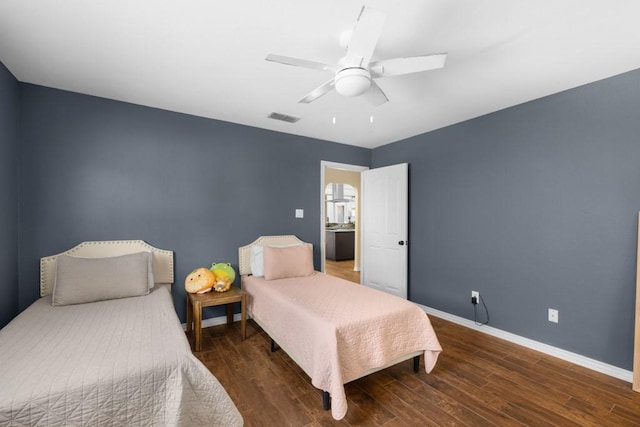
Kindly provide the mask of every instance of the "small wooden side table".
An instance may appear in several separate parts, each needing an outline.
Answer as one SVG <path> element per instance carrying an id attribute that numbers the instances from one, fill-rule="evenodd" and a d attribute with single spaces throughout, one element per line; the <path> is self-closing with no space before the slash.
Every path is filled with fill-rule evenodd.
<path id="1" fill-rule="evenodd" d="M 187 294 L 187 307 L 186 332 L 190 333 L 193 326 L 194 334 L 194 345 L 196 353 L 201 351 L 202 343 L 202 308 L 205 307 L 215 306 L 227 304 L 227 324 L 233 323 L 233 303 L 241 302 L 241 331 L 243 341 L 246 337 L 246 292 L 234 286 L 232 286 L 227 292 L 217 292 L 213 291 L 202 294 Z"/>

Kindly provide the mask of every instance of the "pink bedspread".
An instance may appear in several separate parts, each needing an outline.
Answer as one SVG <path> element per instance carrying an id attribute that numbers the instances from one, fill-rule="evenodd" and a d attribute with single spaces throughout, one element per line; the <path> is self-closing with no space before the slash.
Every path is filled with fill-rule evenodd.
<path id="1" fill-rule="evenodd" d="M 424 350 L 425 369 L 427 373 L 432 370 L 442 349 L 425 312 L 412 302 L 357 284 L 316 272 L 313 276 L 268 281 L 251 276 L 243 276 L 242 287 L 248 294 L 248 308 L 253 317 L 265 330 L 310 377 L 314 386 L 331 394 L 332 418 L 341 419 L 346 415 L 347 405 L 344 384 L 363 376 L 367 371 L 384 366 L 404 355 Z"/>

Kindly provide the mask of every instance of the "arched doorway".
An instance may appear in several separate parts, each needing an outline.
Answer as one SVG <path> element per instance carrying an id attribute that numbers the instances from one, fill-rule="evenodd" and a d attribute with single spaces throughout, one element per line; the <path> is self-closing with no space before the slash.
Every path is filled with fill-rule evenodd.
<path id="1" fill-rule="evenodd" d="M 368 169 L 367 167 L 321 161 L 321 181 L 322 185 L 321 194 L 321 270 L 328 274 L 338 276 L 361 284 L 360 277 L 361 257 L 360 253 L 361 237 L 361 229 L 360 212 L 362 200 L 361 193 L 361 172 Z M 353 260 L 333 261 L 327 257 L 327 241 L 331 242 L 331 237 L 339 237 L 329 233 L 347 233 L 352 230 L 354 250 Z M 333 184 L 341 184 L 350 186 L 334 190 Z M 347 231 L 339 231 L 335 229 L 341 229 Z M 351 199 L 355 199 L 352 204 Z M 343 238 L 347 237 L 339 235 Z"/>

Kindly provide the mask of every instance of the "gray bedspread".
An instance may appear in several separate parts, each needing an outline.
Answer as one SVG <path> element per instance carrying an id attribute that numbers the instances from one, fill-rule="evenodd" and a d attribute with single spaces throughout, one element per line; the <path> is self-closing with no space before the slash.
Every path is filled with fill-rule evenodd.
<path id="1" fill-rule="evenodd" d="M 242 418 L 226 392 L 214 376 L 192 354 L 187 340 L 174 310 L 172 297 L 166 288 L 160 287 L 145 296 L 52 308 L 49 295 L 37 301 L 0 331 L 0 425 L 23 426 L 93 425 L 126 426 L 134 425 L 175 426 L 242 426 Z"/>

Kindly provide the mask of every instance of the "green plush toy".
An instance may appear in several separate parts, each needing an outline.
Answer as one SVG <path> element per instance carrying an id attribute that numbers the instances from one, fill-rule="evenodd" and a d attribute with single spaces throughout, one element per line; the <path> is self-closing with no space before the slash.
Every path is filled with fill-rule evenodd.
<path id="1" fill-rule="evenodd" d="M 235 279 L 235 272 L 230 263 L 213 263 L 210 269 L 215 276 L 215 280 L 213 288 L 216 292 L 225 292 L 229 290 L 232 284 Z"/>

